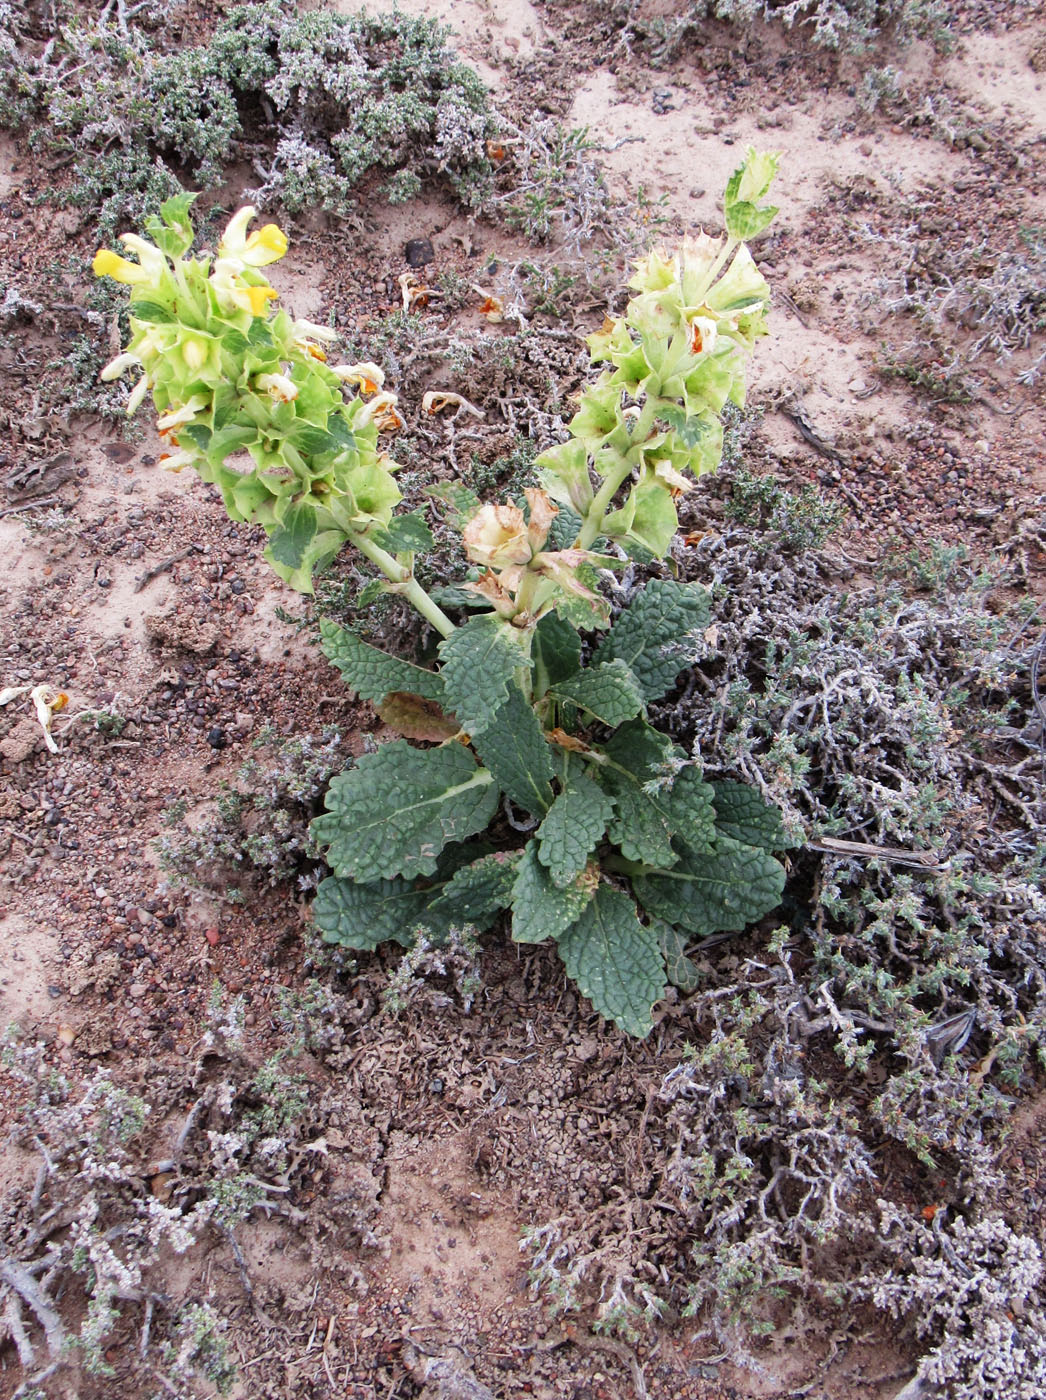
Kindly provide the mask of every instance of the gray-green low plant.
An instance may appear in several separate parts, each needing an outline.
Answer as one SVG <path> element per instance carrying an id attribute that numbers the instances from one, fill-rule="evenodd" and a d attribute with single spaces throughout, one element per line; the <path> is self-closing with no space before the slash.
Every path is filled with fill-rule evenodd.
<path id="1" fill-rule="evenodd" d="M 430 181 L 445 183 L 466 203 L 480 204 L 490 190 L 491 168 L 485 146 L 494 129 L 485 88 L 476 73 L 458 60 L 441 25 L 399 13 L 343 15 L 329 10 L 292 10 L 275 0 L 228 9 L 205 42 L 166 52 L 157 44 L 157 16 L 137 5 L 129 21 L 108 6 L 97 20 L 60 16 L 42 54 L 24 37 L 9 6 L 0 7 L 0 125 L 16 128 L 32 121 L 35 141 L 72 158 L 75 177 L 69 201 L 92 211 L 106 236 L 128 222 L 137 226 L 188 181 L 198 188 L 218 187 L 229 164 L 240 159 L 255 168 L 259 181 L 254 195 L 294 213 L 317 207 L 342 216 L 355 210 L 360 183 L 372 172 L 386 176 L 388 198 L 401 201 Z"/>

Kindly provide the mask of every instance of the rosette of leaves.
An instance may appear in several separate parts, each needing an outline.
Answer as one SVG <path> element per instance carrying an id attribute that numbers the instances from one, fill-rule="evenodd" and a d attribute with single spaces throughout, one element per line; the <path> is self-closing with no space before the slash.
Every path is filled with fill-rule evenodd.
<path id="1" fill-rule="evenodd" d="M 637 293 L 621 318 L 609 319 L 588 341 L 593 362 L 610 365 L 581 396 L 579 409 L 569 424 L 570 438 L 537 458 L 542 485 L 553 499 L 570 507 L 584 519 L 578 544 L 588 548 L 598 533 L 617 541 L 640 559 L 665 557 L 678 525 L 674 498 L 691 488 L 693 479 L 717 468 L 722 454 L 721 412 L 726 404 L 744 405 L 747 362 L 756 340 L 767 333 L 768 287 L 744 241 L 764 231 L 778 210 L 763 201 L 776 170 L 777 156 L 751 149 L 728 183 L 724 197 L 725 238 L 689 237 L 673 255 L 655 251 L 640 261 L 630 286 Z M 631 483 L 623 501 L 613 512 L 608 509 L 623 484 Z"/>
<path id="2" fill-rule="evenodd" d="M 698 976 L 686 949 L 711 934 L 742 929 L 779 903 L 785 872 L 772 853 L 786 846 L 779 813 L 743 784 L 705 782 L 698 767 L 646 719 L 646 705 L 668 692 L 702 647 L 709 614 L 708 595 L 699 586 L 655 580 L 634 598 L 582 665 L 582 636 L 559 612 L 548 612 L 531 630 L 519 630 L 490 614 L 471 617 L 440 645 L 438 672 L 392 657 L 331 622 L 323 622 L 323 649 L 353 689 L 406 737 L 382 745 L 333 780 L 311 831 L 333 873 L 319 885 L 312 915 L 327 942 L 368 950 L 387 940 L 408 948 L 422 930 L 436 940 L 465 925 L 484 931 L 507 912 L 514 941 L 527 944 L 554 941 L 568 974 L 596 1009 L 630 1035 L 645 1036 L 653 1026 L 652 1010 L 670 982 L 689 990 Z"/>
<path id="3" fill-rule="evenodd" d="M 393 396 L 378 394 L 368 402 L 359 394 L 346 400 L 343 375 L 326 365 L 322 346 L 334 337 L 325 327 L 294 320 L 273 305 L 278 295 L 260 269 L 284 255 L 288 240 L 274 224 L 247 235 L 253 208 L 242 209 L 230 222 L 215 255 L 189 256 L 195 235 L 189 212 L 195 195 L 183 194 L 169 200 L 145 223 L 150 239 L 124 234 L 121 240 L 136 262 L 103 248 L 95 258 L 94 271 L 129 285 L 131 341 L 102 374 L 111 379 L 136 366 L 142 372 L 127 409 L 133 413 L 148 392 L 159 414 L 158 429 L 171 448 L 163 464 L 174 471 L 188 466 L 219 489 L 232 520 L 261 524 L 270 537 L 265 557 L 280 577 L 302 592 L 312 592 L 312 577 L 349 539 L 357 543 L 387 524 L 401 495 L 392 476 L 397 466 L 378 447 L 378 431 Z"/>

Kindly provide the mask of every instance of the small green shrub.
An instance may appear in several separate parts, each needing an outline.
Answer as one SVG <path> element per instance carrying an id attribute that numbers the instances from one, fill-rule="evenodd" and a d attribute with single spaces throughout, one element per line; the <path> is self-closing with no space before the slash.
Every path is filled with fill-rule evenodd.
<path id="1" fill-rule="evenodd" d="M 74 157 L 75 182 L 67 199 L 76 206 L 98 211 L 100 232 L 110 237 L 121 224 L 137 226 L 187 181 L 205 189 L 220 186 L 229 163 L 247 160 L 262 177 L 253 197 L 283 206 L 290 214 L 313 207 L 344 215 L 355 209 L 360 183 L 373 172 L 385 174 L 389 199 L 409 199 L 427 180 L 445 181 L 460 199 L 473 206 L 487 198 L 492 171 L 484 147 L 493 130 L 485 89 L 475 73 L 456 59 L 440 24 L 403 15 L 343 15 L 323 10 L 290 13 L 278 0 L 236 6 L 220 18 L 208 42 L 173 52 L 162 52 L 139 14 L 133 25 L 75 19 L 59 24 L 42 59 L 33 57 L 8 6 L 0 6 L 0 56 L 8 59 L 0 84 L 0 126 L 21 127 L 30 116 L 37 126 L 33 139 Z"/>

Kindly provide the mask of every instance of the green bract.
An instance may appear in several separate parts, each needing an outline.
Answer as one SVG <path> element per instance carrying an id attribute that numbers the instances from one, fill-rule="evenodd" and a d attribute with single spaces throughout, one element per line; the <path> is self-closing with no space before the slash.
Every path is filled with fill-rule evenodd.
<path id="1" fill-rule="evenodd" d="M 698 766 L 649 722 L 646 706 L 664 696 L 707 646 L 710 600 L 700 586 L 654 578 L 612 622 L 598 570 L 667 556 L 677 527 L 675 498 L 720 461 L 723 405 L 743 403 L 748 355 L 765 328 L 769 290 L 741 239 L 763 229 L 775 212 L 763 202 L 777 159 L 750 151 L 726 190 L 726 239 L 690 238 L 672 255 L 654 251 L 637 266 L 626 314 L 589 338 L 593 361 L 607 366 L 581 397 L 566 440 L 539 457 L 541 484 L 518 501 L 483 503 L 455 482 L 430 491 L 461 535 L 473 570 L 441 595 L 470 610 L 462 622 L 449 618 L 413 577 L 414 558 L 434 544 L 422 513 L 396 515 L 395 464 L 378 448 L 378 430 L 400 422 L 375 364 L 328 367 L 322 347 L 331 333 L 287 317 L 260 269 L 282 255 L 287 241 L 274 225 L 248 235 L 252 208 L 234 215 L 215 254 L 191 258 L 190 196 L 169 201 L 148 228 L 152 241 L 124 236 L 136 262 L 102 250 L 94 269 L 131 285 L 131 343 L 105 374 L 141 367 L 132 408 L 151 390 L 175 469 L 188 464 L 220 489 L 231 518 L 263 524 L 269 535 L 268 560 L 293 587 L 311 592 L 313 572 L 349 542 L 378 568 L 382 586 L 404 595 L 441 634 L 435 670 L 388 655 L 328 621 L 321 624 L 323 648 L 353 690 L 404 736 L 365 755 L 332 782 L 311 830 L 333 873 L 319 885 L 313 918 L 328 941 L 363 950 L 390 939 L 409 947 L 420 929 L 437 941 L 464 924 L 482 931 L 505 911 L 517 943 L 555 941 L 567 971 L 597 1010 L 630 1034 L 645 1035 L 667 982 L 692 990 L 698 973 L 686 950 L 695 939 L 742 928 L 778 903 L 785 875 L 773 852 L 786 844 L 778 812 L 740 783 L 706 783 Z M 587 650 L 582 632 L 603 633 Z"/>

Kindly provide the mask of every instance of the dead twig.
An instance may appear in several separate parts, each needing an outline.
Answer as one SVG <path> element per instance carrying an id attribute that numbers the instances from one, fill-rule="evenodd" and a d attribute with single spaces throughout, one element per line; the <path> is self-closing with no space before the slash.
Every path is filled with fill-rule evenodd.
<path id="1" fill-rule="evenodd" d="M 817 841 L 807 843 L 809 849 L 829 854 L 867 859 L 881 859 L 891 863 L 908 865 L 931 870 L 943 870 L 949 864 L 930 851 L 910 851 L 902 848 L 850 841 L 826 836 Z"/>
<path id="2" fill-rule="evenodd" d="M 154 566 L 141 575 L 135 583 L 134 592 L 140 592 L 154 579 L 194 553 L 200 552 L 200 546 L 192 544 L 186 549 Z"/>
<path id="3" fill-rule="evenodd" d="M 23 511 L 61 505 L 62 503 L 58 497 L 53 495 L 0 508 L 0 517 Z"/>
<path id="4" fill-rule="evenodd" d="M 67 1343 L 66 1333 L 56 1310 L 26 1268 L 10 1257 L 0 1259 L 0 1277 L 33 1311 L 44 1330 L 49 1350 L 52 1356 L 60 1356 Z"/>

